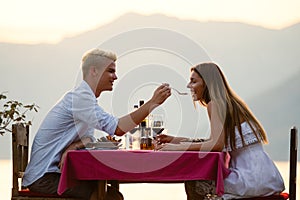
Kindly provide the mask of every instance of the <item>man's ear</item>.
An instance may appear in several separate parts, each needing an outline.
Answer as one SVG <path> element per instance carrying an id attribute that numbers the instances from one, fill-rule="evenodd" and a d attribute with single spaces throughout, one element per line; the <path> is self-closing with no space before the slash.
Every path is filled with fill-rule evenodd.
<path id="1" fill-rule="evenodd" d="M 93 76 L 97 76 L 99 72 L 98 73 L 98 69 L 94 66 L 91 66 L 90 69 L 90 74 Z"/>

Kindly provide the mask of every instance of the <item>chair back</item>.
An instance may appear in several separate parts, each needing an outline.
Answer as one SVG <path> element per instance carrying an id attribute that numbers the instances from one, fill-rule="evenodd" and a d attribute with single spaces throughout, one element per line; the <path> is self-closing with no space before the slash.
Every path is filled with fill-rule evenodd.
<path id="1" fill-rule="evenodd" d="M 25 170 L 28 162 L 28 150 L 29 130 L 29 126 L 21 123 L 17 123 L 19 124 L 13 124 L 12 127 L 12 147 L 13 167 L 13 178 L 12 197 L 18 196 L 19 186 L 19 180 L 22 179 Z"/>
<path id="2" fill-rule="evenodd" d="M 11 200 L 80 200 L 79 198 L 75 198 L 69 197 L 62 195 L 62 196 L 42 194 L 38 193 L 32 192 L 26 189 L 23 190 L 19 183 L 22 179 L 26 168 L 28 163 L 29 131 L 29 126 L 21 123 L 17 123 L 12 125 L 12 154 L 13 160 L 12 158 L 13 164 L 13 180 L 12 195 Z"/>
<path id="3" fill-rule="evenodd" d="M 298 141 L 297 128 L 292 126 L 290 134 L 290 160 L 289 185 L 289 200 L 296 200 L 296 191 L 297 173 L 297 155 Z"/>

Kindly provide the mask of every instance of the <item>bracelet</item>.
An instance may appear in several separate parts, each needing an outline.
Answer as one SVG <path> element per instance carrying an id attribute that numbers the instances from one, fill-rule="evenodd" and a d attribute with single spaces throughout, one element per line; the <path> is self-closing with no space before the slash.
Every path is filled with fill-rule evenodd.
<path id="1" fill-rule="evenodd" d="M 195 138 L 186 138 L 186 141 L 184 142 L 203 142 L 207 140 L 200 138 L 193 139 Z"/>
<path id="2" fill-rule="evenodd" d="M 192 139 L 192 142 L 204 142 L 206 140 L 201 138 L 195 138 L 197 139 Z"/>
<path id="3" fill-rule="evenodd" d="M 183 142 L 193 142 L 193 138 L 185 138 L 187 139 Z"/>

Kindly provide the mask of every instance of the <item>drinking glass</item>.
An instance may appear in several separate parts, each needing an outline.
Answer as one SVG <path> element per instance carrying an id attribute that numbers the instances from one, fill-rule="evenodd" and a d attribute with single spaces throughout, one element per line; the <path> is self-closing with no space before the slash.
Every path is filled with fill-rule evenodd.
<path id="1" fill-rule="evenodd" d="M 154 138 L 164 130 L 164 124 L 165 126 L 164 122 L 165 124 L 164 115 L 162 114 L 152 114 L 149 116 L 150 128 L 151 126 L 152 135 Z"/>

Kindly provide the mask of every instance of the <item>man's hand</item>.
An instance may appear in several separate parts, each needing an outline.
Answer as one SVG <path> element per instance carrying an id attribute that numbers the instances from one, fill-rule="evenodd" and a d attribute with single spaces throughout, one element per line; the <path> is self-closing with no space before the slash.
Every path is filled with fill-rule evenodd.
<path id="1" fill-rule="evenodd" d="M 158 106 L 162 104 L 171 94 L 171 89 L 168 84 L 162 84 L 155 90 L 153 95 L 152 98 L 139 108 L 131 113 L 120 118 L 118 124 L 118 125 L 115 131 L 115 135 L 120 136 L 121 136 L 125 133 L 133 129 L 136 125 L 141 123 L 149 114 L 154 109 Z"/>
<path id="2" fill-rule="evenodd" d="M 63 153 L 61 157 L 61 158 L 60 162 L 58 166 L 61 170 L 62 169 L 66 156 L 69 150 L 77 150 L 85 147 L 86 144 L 93 141 L 92 138 L 91 138 L 87 136 L 88 137 L 85 137 L 81 138 L 81 140 L 74 142 L 67 147 Z"/>
<path id="3" fill-rule="evenodd" d="M 167 98 L 171 96 L 171 87 L 170 89 L 169 84 L 165 83 L 161 85 L 155 90 L 153 95 L 151 99 L 150 98 L 150 102 L 151 102 L 156 106 L 161 105 Z"/>
<path id="4" fill-rule="evenodd" d="M 60 162 L 58 166 L 60 169 L 61 171 L 64 163 L 65 157 L 66 159 L 66 155 L 68 151 L 67 149 L 66 152 L 65 150 L 63 154 L 62 154 Z"/>
<path id="5" fill-rule="evenodd" d="M 75 150 L 79 149 L 78 143 L 80 142 L 76 142 L 74 143 L 73 143 L 67 147 L 67 148 L 63 153 L 61 157 L 61 158 L 60 162 L 58 166 L 61 170 L 62 169 L 66 156 L 69 150 Z"/>

